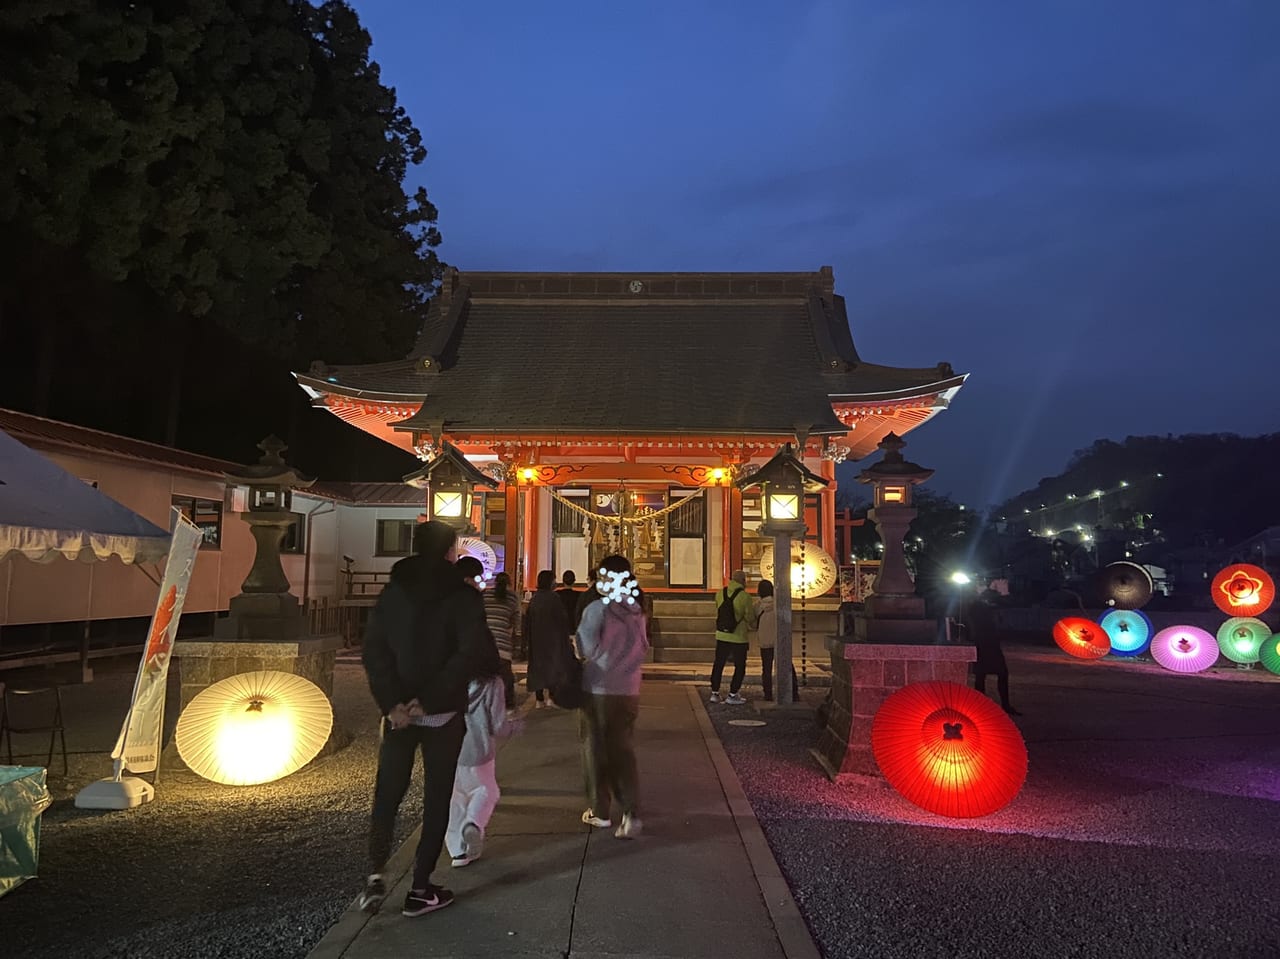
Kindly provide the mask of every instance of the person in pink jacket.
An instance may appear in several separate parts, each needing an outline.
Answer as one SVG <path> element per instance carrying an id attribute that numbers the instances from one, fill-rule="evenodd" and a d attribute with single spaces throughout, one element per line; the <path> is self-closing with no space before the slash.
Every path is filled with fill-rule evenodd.
<path id="1" fill-rule="evenodd" d="M 611 828 L 614 801 L 622 816 L 614 835 L 621 839 L 636 839 L 643 827 L 638 815 L 638 773 L 633 742 L 643 667 L 649 647 L 642 595 L 626 557 L 614 555 L 603 559 L 596 587 L 602 598 L 586 607 L 577 631 L 578 650 L 582 660 L 584 701 L 580 714 L 583 763 L 588 807 L 581 816 L 584 823 L 597 828 Z"/>

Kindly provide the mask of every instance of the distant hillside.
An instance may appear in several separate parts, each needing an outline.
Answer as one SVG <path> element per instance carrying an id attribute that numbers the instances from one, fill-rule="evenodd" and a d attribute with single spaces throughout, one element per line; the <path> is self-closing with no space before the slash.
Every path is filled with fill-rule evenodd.
<path id="1" fill-rule="evenodd" d="M 993 510 L 993 518 L 1039 531 L 1059 531 L 1075 527 L 1144 530 L 1136 539 L 1160 539 L 1172 547 L 1234 543 L 1266 527 L 1280 524 L 1280 433 L 1251 437 L 1226 434 L 1200 434 L 1130 437 L 1122 442 L 1101 439 L 1088 448 L 1074 453 L 1062 474 L 1041 480 L 1035 489 L 1016 495 Z"/>

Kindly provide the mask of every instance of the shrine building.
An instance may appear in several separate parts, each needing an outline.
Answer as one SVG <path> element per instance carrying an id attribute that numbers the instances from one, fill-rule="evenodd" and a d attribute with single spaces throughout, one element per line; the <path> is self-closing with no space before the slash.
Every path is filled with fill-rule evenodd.
<path id="1" fill-rule="evenodd" d="M 966 380 L 946 363 L 916 369 L 867 363 L 854 347 L 843 297 L 836 294 L 830 266 L 813 273 L 537 273 L 448 271 L 411 353 L 402 359 L 372 365 L 328 365 L 319 361 L 296 379 L 317 406 L 380 439 L 416 454 L 429 465 L 435 456 L 459 454 L 493 481 L 493 489 L 477 484 L 470 506 L 473 527 L 521 587 L 530 590 L 540 569 L 586 571 L 613 550 L 627 553 L 645 590 L 675 593 L 717 589 L 737 567 L 756 577 L 765 545 L 758 496 L 733 486 L 790 441 L 811 471 L 831 481 L 827 489 L 807 497 L 807 540 L 835 552 L 835 464 L 869 455 L 888 432 L 904 435 L 946 408 Z"/>

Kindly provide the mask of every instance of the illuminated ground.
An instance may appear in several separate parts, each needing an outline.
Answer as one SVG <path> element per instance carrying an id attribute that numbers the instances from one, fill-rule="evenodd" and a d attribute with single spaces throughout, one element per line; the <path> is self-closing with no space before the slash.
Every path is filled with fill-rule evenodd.
<path id="1" fill-rule="evenodd" d="M 919 810 L 876 781 L 841 787 L 827 782 L 805 751 L 817 739 L 810 722 L 772 718 L 762 729 L 728 726 L 727 719 L 744 715 L 725 707 L 711 707 L 716 726 L 802 910 L 827 956 L 927 957 L 1186 956 L 1257 957 L 1278 955 L 1274 893 L 1280 874 L 1280 678 L 1223 669 L 1214 677 L 1179 677 L 1154 666 L 1119 662 L 1077 663 L 1056 652 L 1010 652 L 1013 694 L 1031 760 L 1025 790 L 1008 808 L 978 821 L 947 820 Z"/>

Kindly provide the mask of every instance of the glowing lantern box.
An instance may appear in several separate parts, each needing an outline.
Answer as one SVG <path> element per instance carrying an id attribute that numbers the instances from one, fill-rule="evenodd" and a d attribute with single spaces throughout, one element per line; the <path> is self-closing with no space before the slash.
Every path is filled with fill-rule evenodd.
<path id="1" fill-rule="evenodd" d="M 966 686 L 945 682 L 927 682 L 908 685 L 888 698 L 875 715 L 871 735 L 875 758 L 887 781 L 907 800 L 928 811 L 949 817 L 966 818 L 988 815 L 1007 805 L 1018 793 L 1026 778 L 1028 758 L 1024 741 L 1014 723 L 989 698 Z"/>
<path id="2" fill-rule="evenodd" d="M 1266 611 L 1272 604 L 1275 598 L 1275 585 L 1271 576 L 1260 567 L 1248 564 L 1236 564 L 1223 568 L 1214 578 L 1211 585 L 1211 595 L 1214 602 L 1221 611 L 1232 617 L 1255 617 Z"/>
<path id="3" fill-rule="evenodd" d="M 428 518 L 446 523 L 462 533 L 475 532 L 472 523 L 472 502 L 474 489 L 478 486 L 495 490 L 499 483 L 473 466 L 457 448 L 448 442 L 443 442 L 436 453 L 423 468 L 402 478 L 406 484 L 427 491 Z"/>
<path id="4" fill-rule="evenodd" d="M 1095 659 L 1106 656 L 1111 650 L 1111 640 L 1106 630 L 1098 623 L 1082 617 L 1066 617 L 1055 623 L 1052 631 L 1055 642 L 1066 652 L 1076 658 Z"/>
<path id="5" fill-rule="evenodd" d="M 52 801 L 45 783 L 46 770 L 42 767 L 0 766 L 0 897 L 37 875 L 41 815 Z"/>

